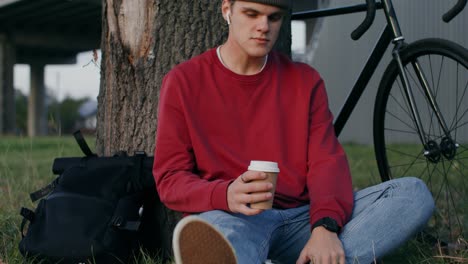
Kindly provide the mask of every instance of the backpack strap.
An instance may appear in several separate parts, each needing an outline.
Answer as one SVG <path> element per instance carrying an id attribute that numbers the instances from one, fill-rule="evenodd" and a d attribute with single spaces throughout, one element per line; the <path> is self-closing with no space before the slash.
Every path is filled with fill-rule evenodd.
<path id="1" fill-rule="evenodd" d="M 57 185 L 58 178 L 56 179 L 46 186 L 30 194 L 30 197 L 33 203 L 40 199 L 52 192 Z"/>
<path id="2" fill-rule="evenodd" d="M 127 221 L 122 218 L 123 217 L 118 216 L 118 217 L 113 218 L 111 222 L 112 226 L 120 230 L 133 231 L 138 231 L 141 222 L 139 221 Z"/>
<path id="3" fill-rule="evenodd" d="M 77 131 L 73 133 L 74 137 L 83 153 L 87 156 L 89 157 L 93 156 L 97 156 L 96 154 L 92 152 L 85 140 L 80 130 Z"/>
<path id="4" fill-rule="evenodd" d="M 23 216 L 23 220 L 22 220 L 20 229 L 22 237 L 24 238 L 25 236 L 24 232 L 24 228 L 26 225 L 26 224 L 28 221 L 32 223 L 33 222 L 35 217 L 35 213 L 31 210 L 27 208 L 22 207 L 20 211 L 20 215 Z"/>

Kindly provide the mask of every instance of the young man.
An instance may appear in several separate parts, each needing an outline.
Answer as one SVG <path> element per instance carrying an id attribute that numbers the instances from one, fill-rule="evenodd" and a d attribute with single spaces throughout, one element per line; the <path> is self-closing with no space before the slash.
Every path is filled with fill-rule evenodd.
<path id="1" fill-rule="evenodd" d="M 174 233 L 174 247 L 176 263 L 264 263 L 267 258 L 279 263 L 370 263 L 400 245 L 423 227 L 433 212 L 433 199 L 423 182 L 414 178 L 406 178 L 387 182 L 353 193 L 350 172 L 345 154 L 335 136 L 324 84 L 318 73 L 308 65 L 292 62 L 286 57 L 271 50 L 278 36 L 284 14 L 291 8 L 289 0 L 260 0 L 236 1 L 222 0 L 222 13 L 229 26 L 228 39 L 224 44 L 175 67 L 164 79 L 160 96 L 158 126 L 153 173 L 161 200 L 171 209 L 194 215 L 181 220 Z M 266 178 L 266 173 L 247 171 L 250 160 L 266 160 L 278 162 L 280 168 L 275 195 L 271 195 L 272 185 L 253 181 Z M 249 204 L 274 198 L 274 208 L 270 210 L 251 209 Z"/>

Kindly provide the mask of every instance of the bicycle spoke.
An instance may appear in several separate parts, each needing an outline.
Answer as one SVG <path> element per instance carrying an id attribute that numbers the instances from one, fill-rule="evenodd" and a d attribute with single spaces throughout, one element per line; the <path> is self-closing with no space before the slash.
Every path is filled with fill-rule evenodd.
<path id="1" fill-rule="evenodd" d="M 438 201 L 443 189 L 444 185 L 442 184 L 440 184 L 439 188 L 439 192 L 438 190 L 437 195 L 434 193 L 433 192 L 434 200 L 434 201 Z"/>
<path id="2" fill-rule="evenodd" d="M 439 72 L 437 83 L 437 85 L 435 89 L 436 89 L 436 94 L 437 96 L 440 86 L 440 82 L 442 74 L 442 68 L 443 68 L 442 66 L 444 62 L 445 58 L 446 57 L 442 57 L 441 63 L 439 64 L 441 64 L 439 68 L 440 69 Z"/>
<path id="3" fill-rule="evenodd" d="M 402 173 L 399 175 L 402 176 L 408 175 L 408 172 L 413 165 L 415 164 L 416 160 L 418 160 L 417 158 L 413 160 L 414 161 L 409 164 L 407 164 L 407 166 L 406 170 Z M 397 165 L 395 166 L 391 166 L 394 168 L 400 166 L 404 166 L 402 165 Z"/>
<path id="4" fill-rule="evenodd" d="M 461 121 L 463 118 L 468 112 L 468 107 L 463 113 L 459 120 L 457 120 L 457 123 Z M 455 129 L 459 128 L 460 127 L 462 126 L 457 126 Z M 468 121 L 464 123 L 461 125 L 465 125 Z M 452 128 L 451 130 L 453 130 Z"/>
<path id="5" fill-rule="evenodd" d="M 459 155 L 464 153 L 464 152 L 468 151 L 468 148 L 464 147 L 463 145 L 459 145 L 459 149 L 461 149 L 462 147 L 463 151 L 457 153 L 459 154 Z M 468 158 L 468 157 L 466 157 L 462 159 Z"/>
<path id="6" fill-rule="evenodd" d="M 389 114 L 393 117 L 398 120 L 403 124 L 407 126 L 409 129 L 413 129 L 416 130 L 416 128 L 411 126 L 411 125 L 402 120 L 401 118 L 394 114 L 390 112 L 386 112 Z"/>
<path id="7" fill-rule="evenodd" d="M 429 164 L 426 160 L 426 165 L 424 170 L 420 173 L 422 173 L 426 171 L 429 173 L 427 173 L 428 177 L 428 180 L 425 182 L 428 184 L 428 188 L 431 190 L 433 189 L 432 184 L 433 183 L 432 179 L 434 168 L 433 169 L 431 172 L 429 168 Z"/>
<path id="8" fill-rule="evenodd" d="M 446 223 L 446 224 L 448 228 L 448 235 L 450 240 L 453 240 L 452 234 L 453 234 L 451 222 L 450 217 L 451 219 L 450 207 L 449 202 L 448 202 L 450 198 L 448 196 L 450 195 L 450 191 L 448 191 L 448 185 L 446 181 L 445 183 L 445 201 L 448 201 L 445 203 L 445 207 L 447 211 L 447 212 L 445 215 L 447 216 Z"/>
<path id="9" fill-rule="evenodd" d="M 465 115 L 468 111 L 468 107 L 463 113 L 462 116 L 458 118 L 458 114 L 463 102 L 463 100 L 466 94 L 466 92 L 468 89 L 468 82 L 467 80 L 463 93 L 459 102 L 457 102 L 456 107 L 454 120 L 453 118 L 452 123 L 450 126 L 451 127 L 460 121 Z M 458 97 L 458 88 L 457 90 L 457 99 Z M 452 128 L 449 130 L 453 130 Z"/>
<path id="10" fill-rule="evenodd" d="M 429 130 L 431 130 L 432 126 L 435 113 L 431 110 L 429 99 L 426 97 L 428 96 L 423 95 L 423 99 L 424 97 L 426 101 L 428 105 L 427 104 L 428 110 L 427 108 L 427 113 L 430 113 L 430 121 Z M 439 79 L 437 84 L 436 87 L 434 81 L 432 86 L 433 88 L 434 90 L 435 88 L 435 92 L 434 96 L 437 97 L 439 90 L 440 77 L 441 73 L 442 67 L 440 67 L 439 75 Z M 431 72 L 431 76 L 434 76 L 432 69 L 432 62 L 430 62 Z"/>
<path id="11" fill-rule="evenodd" d="M 456 185 L 452 184 L 448 177 L 450 168 L 452 167 L 452 161 L 447 168 L 445 161 L 443 161 L 439 164 L 441 164 L 442 169 L 437 169 L 438 166 L 434 166 L 434 170 L 437 170 L 438 174 L 443 176 L 443 181 L 440 187 L 445 186 L 445 200 L 439 200 L 446 204 L 443 208 L 447 209 L 447 212 L 441 216 L 445 215 L 447 217 L 445 225 L 448 227 L 450 236 L 453 235 L 452 229 L 452 225 L 453 221 L 451 219 L 451 215 L 454 215 L 457 223 L 459 227 L 461 223 L 458 216 L 461 212 L 458 208 L 454 194 L 458 197 L 462 197 L 462 193 L 456 189 Z M 435 200 L 438 201 L 442 192 L 440 188 Z M 454 213 L 449 212 L 451 206 L 454 211 Z M 464 182 L 462 182 L 462 183 L 464 187 Z"/>
<path id="12" fill-rule="evenodd" d="M 400 129 L 395 129 L 385 128 L 386 131 L 390 131 L 395 132 L 404 133 L 408 134 L 417 135 L 417 132 L 413 131 L 408 131 Z"/>
<path id="13" fill-rule="evenodd" d="M 409 171 L 407 170 L 412 169 L 411 166 L 416 165 L 423 165 L 428 163 L 428 161 L 426 160 L 420 160 L 417 162 L 415 161 L 419 159 L 417 159 L 412 162 L 408 163 L 395 164 L 390 167 L 393 169 L 400 169 L 404 167 L 407 167 L 406 171 Z M 405 175 L 409 175 L 407 174 L 402 174 L 401 176 Z"/>
<path id="14" fill-rule="evenodd" d="M 455 186 L 448 186 L 450 185 L 449 180 L 446 176 L 446 191 L 450 198 L 451 203 L 452 201 L 453 210 L 456 212 L 453 214 L 457 222 L 458 226 L 461 226 L 461 224 L 458 214 L 461 213 L 459 208 L 457 211 L 457 208 L 455 200 L 453 196 L 454 192 L 457 192 L 458 195 L 461 196 L 459 192 L 456 190 Z M 449 219 L 449 223 L 450 235 L 452 235 L 452 227 L 450 219 L 452 214 L 449 213 L 448 215 Z M 450 208 L 449 203 L 447 202 L 448 207 Z M 453 187 L 451 188 L 449 190 L 449 187 Z"/>
<path id="15" fill-rule="evenodd" d="M 442 59 L 440 63 L 439 71 L 437 81 L 437 85 L 433 88 L 435 92 L 434 95 L 437 99 L 440 89 L 440 82 L 442 74 L 442 70 L 444 62 L 445 57 L 442 57 Z M 434 117 L 435 113 L 432 109 L 428 109 L 428 113 L 432 114 L 431 115 L 430 117 L 431 123 L 432 125 L 432 121 Z M 438 126 L 439 130 L 439 135 L 443 135 L 442 127 L 440 125 Z"/>
<path id="16" fill-rule="evenodd" d="M 459 65 L 457 62 L 456 68 L 456 72 L 455 70 L 456 76 L 455 80 L 456 78 L 455 84 L 456 82 L 456 87 L 455 91 L 456 95 L 455 98 L 459 98 L 458 94 L 459 92 L 458 86 L 459 78 L 458 73 Z M 452 125 L 455 119 L 456 121 L 458 118 L 458 113 L 459 105 L 457 101 L 456 104 L 455 114 L 452 120 Z M 458 130 L 455 130 L 453 138 L 453 140 L 457 141 Z M 450 125 L 448 129 L 451 131 L 450 127 L 452 126 Z M 460 102 L 462 102 L 461 100 Z"/>
<path id="17" fill-rule="evenodd" d="M 429 98 L 428 99 L 424 90 L 425 89 L 423 83 L 422 85 L 417 77 L 412 76 L 417 73 L 418 69 L 416 67 L 414 63 L 421 63 L 418 61 L 414 61 L 416 62 L 412 63 L 414 74 L 408 70 L 405 69 L 407 73 L 408 77 L 409 75 L 410 77 L 413 82 L 416 89 L 412 89 L 418 91 L 419 93 L 421 98 L 424 98 L 426 103 L 425 107 L 427 108 L 427 113 L 431 113 L 430 120 L 428 127 L 430 127 L 428 129 L 430 132 L 433 126 L 434 114 L 432 110 L 431 105 Z M 425 74 L 422 68 L 419 69 L 420 70 L 422 75 L 425 76 Z M 436 97 L 438 92 L 438 90 L 435 94 Z M 428 89 L 430 90 L 429 86 Z"/>
<path id="18" fill-rule="evenodd" d="M 432 78 L 432 87 L 435 87 L 434 75 L 433 72 L 434 72 L 432 66 L 432 59 L 431 55 L 428 55 L 429 65 L 431 75 L 430 73 L 430 75 Z"/>
<path id="19" fill-rule="evenodd" d="M 400 121 L 405 124 L 409 127 L 413 129 L 415 129 L 416 125 L 411 113 L 409 112 L 411 111 L 408 102 L 405 97 L 403 85 L 402 86 L 401 81 L 399 81 L 398 84 L 400 92 L 400 94 L 403 100 L 397 100 L 397 98 L 392 95 L 392 97 L 396 103 L 399 107 L 398 109 L 401 109 L 412 122 L 412 125 L 406 123 L 401 120 Z M 400 101 L 403 101 L 406 106 L 406 107 L 401 104 Z M 395 118 L 396 116 L 395 114 L 394 116 L 392 112 L 392 114 Z M 399 118 L 398 118 L 396 119 L 401 119 Z"/>
<path id="20" fill-rule="evenodd" d="M 466 147 L 465 149 L 464 147 L 462 151 L 458 151 L 457 152 L 458 156 L 464 155 L 467 151 Z M 465 162 L 468 161 L 468 156 L 466 157 L 457 158 L 456 160 L 464 162 L 463 161 L 465 161 Z M 464 167 L 468 168 L 467 165 L 468 167 L 468 162 L 465 166 L 464 164 Z M 459 146 L 458 150 L 461 148 Z"/>
<path id="21" fill-rule="evenodd" d="M 455 161 L 452 161 L 450 165 L 451 168 L 454 168 L 454 171 L 457 172 L 458 175 L 461 176 L 461 179 L 465 179 L 466 177 L 466 176 L 463 172 L 461 168 L 458 168 L 458 165 L 456 166 L 453 164 Z M 464 190 L 466 190 L 465 180 L 461 180 L 461 184 L 457 182 L 457 185 L 463 185 L 462 188 Z M 462 164 L 461 165 L 465 170 L 466 168 L 466 166 Z M 458 160 L 456 160 L 457 164 L 458 164 Z M 455 186 L 454 184 L 454 189 L 456 190 Z M 459 191 L 459 195 L 461 196 L 461 194 Z"/>
<path id="22" fill-rule="evenodd" d="M 468 124 L 468 120 L 467 122 L 465 122 L 454 128 L 449 131 L 451 131 L 455 130 L 455 131 L 459 130 L 457 129 L 460 128 Z"/>
<path id="23" fill-rule="evenodd" d="M 407 115 L 408 116 L 410 117 L 412 115 L 407 111 L 408 107 L 405 108 L 405 107 L 400 104 L 400 103 L 393 94 L 390 94 L 390 96 L 393 100 L 399 107 L 399 109 L 402 109 Z"/>
<path id="24" fill-rule="evenodd" d="M 461 102 L 463 102 L 462 98 L 460 101 L 456 103 L 455 114 L 454 119 L 453 117 L 452 122 L 450 126 L 449 127 L 450 131 L 454 124 L 455 120 L 458 120 L 458 112 L 460 105 L 461 107 Z M 456 77 L 456 82 L 458 88 L 459 77 L 458 79 L 458 74 L 459 64 L 457 64 Z M 458 93 L 459 93 L 459 89 L 456 89 L 456 98 L 459 98 Z M 454 135 L 455 141 L 457 138 L 457 132 L 459 131 L 455 131 L 455 137 Z"/>
<path id="25" fill-rule="evenodd" d="M 408 155 L 407 153 L 400 153 L 403 155 L 412 158 L 412 161 L 407 163 L 403 163 L 395 164 L 391 165 L 391 168 L 408 167 L 408 169 L 412 167 L 413 165 L 426 164 L 428 163 L 426 159 L 425 158 L 421 158 L 421 155 L 415 156 Z M 393 151 L 396 152 L 398 151 Z"/>
<path id="26" fill-rule="evenodd" d="M 391 152 L 395 153 L 408 157 L 423 160 L 421 161 L 425 161 L 425 158 L 420 158 L 421 155 L 420 154 L 416 156 L 396 150 L 395 149 L 387 148 L 388 151 L 393 151 Z M 405 165 L 409 165 L 407 164 L 402 164 Z M 412 162 L 411 164 L 413 164 Z"/>
<path id="27" fill-rule="evenodd" d="M 413 115 L 411 112 L 411 108 L 407 98 L 406 97 L 405 89 L 401 79 L 396 81 L 399 88 L 400 94 L 401 94 L 403 99 L 402 101 L 405 102 L 406 107 L 401 106 L 401 109 L 407 114 L 408 118 L 412 121 L 413 125 L 413 127 L 410 126 L 412 125 L 407 124 L 408 127 L 415 129 L 417 132 L 417 125 Z M 406 123 L 401 120 L 398 118 L 402 123 L 406 124 Z"/>

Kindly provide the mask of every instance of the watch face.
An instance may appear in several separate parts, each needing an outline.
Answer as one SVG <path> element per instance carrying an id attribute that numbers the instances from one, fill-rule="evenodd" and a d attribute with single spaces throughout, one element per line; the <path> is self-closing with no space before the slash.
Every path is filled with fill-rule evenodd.
<path id="1" fill-rule="evenodd" d="M 325 218 L 324 221 L 324 227 L 330 231 L 337 232 L 338 232 L 338 228 L 339 229 L 337 224 L 336 221 L 330 218 Z"/>

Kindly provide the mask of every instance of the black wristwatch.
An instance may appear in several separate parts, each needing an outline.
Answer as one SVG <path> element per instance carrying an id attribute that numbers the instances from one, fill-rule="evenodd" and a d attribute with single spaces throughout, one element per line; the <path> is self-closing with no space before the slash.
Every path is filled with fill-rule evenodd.
<path id="1" fill-rule="evenodd" d="M 329 217 L 325 217 L 318 220 L 312 225 L 312 231 L 315 227 L 322 226 L 332 232 L 339 233 L 341 228 L 340 227 L 334 219 Z"/>

